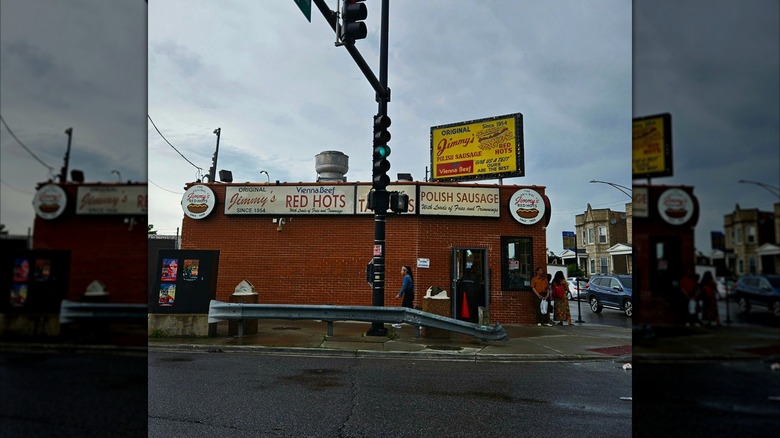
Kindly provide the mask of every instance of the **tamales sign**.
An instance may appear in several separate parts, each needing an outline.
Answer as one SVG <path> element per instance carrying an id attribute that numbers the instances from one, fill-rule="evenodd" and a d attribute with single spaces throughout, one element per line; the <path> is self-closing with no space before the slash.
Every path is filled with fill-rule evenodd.
<path id="1" fill-rule="evenodd" d="M 524 176 L 524 155 L 522 115 L 521 113 L 431 127 L 431 157 L 432 181 L 448 181 L 481 180 Z"/>

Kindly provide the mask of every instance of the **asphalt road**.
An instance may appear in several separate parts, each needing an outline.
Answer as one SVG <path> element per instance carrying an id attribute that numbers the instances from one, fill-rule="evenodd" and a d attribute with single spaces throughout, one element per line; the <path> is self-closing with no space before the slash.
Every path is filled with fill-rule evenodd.
<path id="1" fill-rule="evenodd" d="M 149 353 L 149 437 L 231 436 L 388 437 L 421 436 L 490 436 L 559 437 L 580 436 L 625 437 L 631 434 L 631 372 L 623 369 L 620 363 L 605 361 L 578 363 L 492 363 L 375 359 L 294 357 L 225 353 L 153 353 Z"/>
<path id="2" fill-rule="evenodd" d="M 780 372 L 770 370 L 770 361 L 743 361 L 654 363 L 635 358 L 633 365 L 634 405 L 633 428 L 635 437 L 687 437 L 698 436 L 710 438 L 744 436 L 774 436 L 780 428 Z"/>
<path id="3" fill-rule="evenodd" d="M 72 437 L 91 436 L 136 437 L 146 436 L 147 426 L 147 361 L 145 353 L 120 354 L 63 352 L 59 353 L 38 350 L 26 352 L 1 351 L 0 356 L 0 437 Z"/>

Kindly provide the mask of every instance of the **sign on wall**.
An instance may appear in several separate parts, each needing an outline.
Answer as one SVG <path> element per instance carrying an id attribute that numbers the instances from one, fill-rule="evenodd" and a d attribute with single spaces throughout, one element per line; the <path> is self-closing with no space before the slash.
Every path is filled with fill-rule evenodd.
<path id="1" fill-rule="evenodd" d="M 456 181 L 492 179 L 524 176 L 524 151 L 522 113 L 507 115 L 431 127 L 431 155 L 432 181 Z"/>
<path id="2" fill-rule="evenodd" d="M 226 187 L 225 204 L 224 214 L 229 215 L 276 214 L 288 215 L 295 214 L 355 214 L 355 185 L 312 185 L 310 186 L 234 186 Z"/>
<path id="3" fill-rule="evenodd" d="M 147 199 L 147 186 L 99 185 L 101 186 L 79 186 L 77 189 L 76 214 L 85 215 L 108 215 L 121 214 L 136 215 L 147 214 L 148 208 Z"/>
<path id="4" fill-rule="evenodd" d="M 198 184 L 190 187 L 186 190 L 182 198 L 181 204 L 184 214 L 191 219 L 201 219 L 206 217 L 213 211 L 216 201 L 214 193 L 208 186 Z"/>
<path id="5" fill-rule="evenodd" d="M 47 220 L 55 219 L 61 215 L 67 204 L 67 197 L 65 191 L 57 185 L 53 184 L 48 184 L 39 188 L 36 192 L 33 199 L 33 206 L 38 217 Z"/>
<path id="6" fill-rule="evenodd" d="M 657 206 L 659 214 L 664 221 L 672 225 L 681 225 L 687 223 L 693 216 L 695 207 L 693 200 L 689 194 L 683 190 L 675 188 L 671 188 L 664 191 L 659 197 Z"/>
<path id="7" fill-rule="evenodd" d="M 666 113 L 633 119 L 632 128 L 632 179 L 647 178 L 673 175 L 672 154 L 671 114 Z"/>
<path id="8" fill-rule="evenodd" d="M 490 217 L 500 217 L 500 197 L 498 188 L 458 187 L 424 186 L 420 187 L 419 200 L 419 215 L 428 215 L 469 216 Z"/>
<path id="9" fill-rule="evenodd" d="M 536 223 L 544 218 L 546 211 L 546 207 L 544 199 L 537 191 L 530 189 L 520 189 L 512 195 L 508 203 L 508 209 L 513 218 L 518 222 L 525 225 L 531 225 Z"/>

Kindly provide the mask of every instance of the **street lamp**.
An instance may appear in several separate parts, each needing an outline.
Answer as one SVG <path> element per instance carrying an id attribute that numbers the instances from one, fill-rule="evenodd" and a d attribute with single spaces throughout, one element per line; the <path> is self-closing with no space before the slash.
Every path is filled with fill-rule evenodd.
<path id="1" fill-rule="evenodd" d="M 780 198 L 780 188 L 775 187 L 767 184 L 756 181 L 742 179 L 737 182 L 740 183 L 747 183 L 756 185 L 761 187 L 765 189 L 771 193 L 779 198 Z"/>
<path id="2" fill-rule="evenodd" d="M 266 175 L 268 179 L 268 183 L 270 183 L 270 176 L 268 172 L 264 170 L 262 170 L 258 173 L 262 174 L 266 174 Z"/>
<path id="3" fill-rule="evenodd" d="M 624 186 L 614 183 L 603 181 L 595 180 L 591 180 L 590 183 L 600 183 L 607 184 L 615 188 L 620 191 L 626 195 L 630 198 L 632 198 L 631 191 L 632 190 Z"/>

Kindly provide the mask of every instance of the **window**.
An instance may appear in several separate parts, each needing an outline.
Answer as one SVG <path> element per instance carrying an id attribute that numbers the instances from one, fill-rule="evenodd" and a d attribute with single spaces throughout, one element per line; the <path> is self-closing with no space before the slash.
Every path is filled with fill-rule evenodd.
<path id="1" fill-rule="evenodd" d="M 581 238 L 580 242 L 583 244 L 585 244 L 587 241 L 586 231 L 583 227 L 581 234 L 582 235 Z"/>
<path id="2" fill-rule="evenodd" d="M 756 261 L 755 257 L 751 256 L 748 258 L 749 272 L 751 274 L 756 274 L 757 270 Z"/>
<path id="3" fill-rule="evenodd" d="M 532 239 L 529 237 L 507 237 L 505 236 L 501 238 L 502 251 L 501 272 L 502 290 L 530 290 L 530 282 L 534 274 L 533 257 L 533 251 Z"/>
<path id="4" fill-rule="evenodd" d="M 600 257 L 600 273 L 604 274 L 608 274 L 608 258 L 606 257 Z"/>
<path id="5" fill-rule="evenodd" d="M 738 261 L 738 274 L 744 274 L 744 261 L 740 258 Z"/>
<path id="6" fill-rule="evenodd" d="M 607 243 L 607 228 L 604 226 L 599 226 L 598 229 L 598 242 L 601 243 Z"/>
<path id="7" fill-rule="evenodd" d="M 589 228 L 587 229 L 588 233 L 588 239 L 587 243 L 589 244 L 593 244 L 594 242 L 594 230 L 593 228 Z"/>
<path id="8" fill-rule="evenodd" d="M 756 241 L 756 230 L 755 226 L 751 225 L 750 225 L 746 227 L 746 239 L 747 243 L 755 243 Z"/>
<path id="9" fill-rule="evenodd" d="M 739 226 L 736 230 L 736 238 L 735 243 L 737 244 L 741 244 L 742 242 L 742 228 L 740 227 Z"/>
<path id="10" fill-rule="evenodd" d="M 595 259 L 590 259 L 590 272 L 591 274 L 595 274 L 596 272 L 595 263 Z"/>

